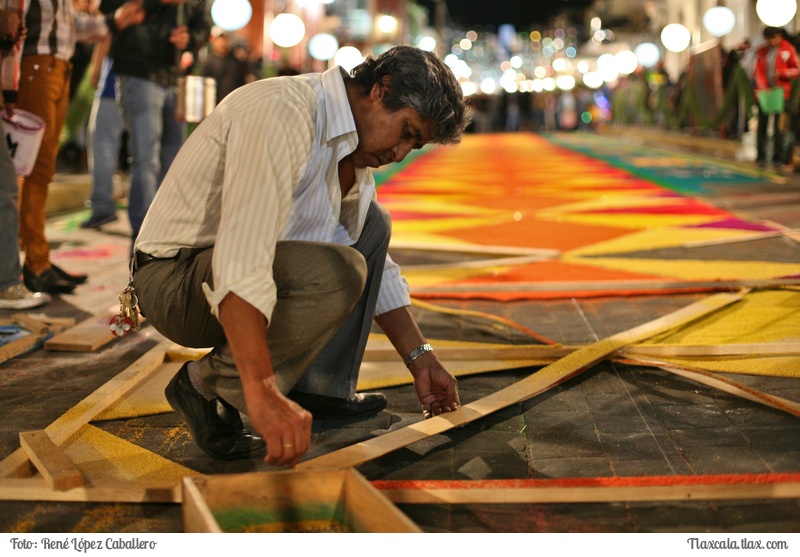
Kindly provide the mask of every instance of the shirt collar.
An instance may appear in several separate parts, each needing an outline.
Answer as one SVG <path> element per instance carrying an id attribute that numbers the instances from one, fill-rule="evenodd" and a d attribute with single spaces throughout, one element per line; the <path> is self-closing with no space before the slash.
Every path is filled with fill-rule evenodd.
<path id="1" fill-rule="evenodd" d="M 336 66 L 322 73 L 322 83 L 327 120 L 326 142 L 347 134 L 356 134 L 356 128 L 344 82 L 344 70 Z"/>

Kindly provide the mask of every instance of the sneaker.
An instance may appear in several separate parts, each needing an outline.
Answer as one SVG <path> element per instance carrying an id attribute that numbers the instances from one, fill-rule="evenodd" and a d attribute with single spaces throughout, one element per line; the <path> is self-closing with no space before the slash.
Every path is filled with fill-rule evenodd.
<path id="1" fill-rule="evenodd" d="M 22 284 L 16 284 L 5 289 L 0 289 L 0 309 L 28 309 L 38 307 L 51 301 L 51 297 L 47 293 L 39 292 L 32 292 Z"/>
<path id="2" fill-rule="evenodd" d="M 111 213 L 113 214 L 103 216 L 99 215 L 92 215 L 89 219 L 85 221 L 80 224 L 80 228 L 85 229 L 98 229 L 102 226 L 109 223 L 117 221 L 119 218 L 116 213 Z"/>

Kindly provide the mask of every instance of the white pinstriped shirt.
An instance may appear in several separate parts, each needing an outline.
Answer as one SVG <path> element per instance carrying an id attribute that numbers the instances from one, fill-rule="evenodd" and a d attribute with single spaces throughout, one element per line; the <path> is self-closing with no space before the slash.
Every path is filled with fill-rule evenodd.
<path id="1" fill-rule="evenodd" d="M 106 35 L 108 31 L 104 16 L 98 13 L 92 14 L 74 9 L 73 0 L 27 0 L 25 8 L 25 23 L 28 31 L 22 55 L 48 55 L 67 61 L 73 56 L 76 42 L 91 41 L 96 40 Z"/>
<path id="2" fill-rule="evenodd" d="M 173 257 L 181 247 L 215 247 L 213 259 L 214 290 L 205 283 L 204 290 L 214 315 L 218 315 L 218 304 L 232 291 L 270 318 L 277 299 L 272 270 L 277 240 L 300 240 L 352 245 L 359 238 L 370 202 L 376 198 L 374 180 L 370 169 L 356 169 L 356 183 L 343 201 L 338 178 L 338 162 L 356 149 L 358 138 L 341 71 L 337 66 L 321 74 L 265 79 L 239 88 L 225 98 L 207 119 L 190 135 L 169 170 L 144 220 L 134 248 L 157 257 Z M 409 289 L 397 265 L 387 256 L 376 312 L 380 314 L 410 304 Z"/>

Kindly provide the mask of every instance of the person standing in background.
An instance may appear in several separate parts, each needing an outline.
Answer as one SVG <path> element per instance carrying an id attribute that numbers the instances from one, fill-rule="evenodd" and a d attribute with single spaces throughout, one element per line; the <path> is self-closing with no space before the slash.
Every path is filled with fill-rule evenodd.
<path id="1" fill-rule="evenodd" d="M 24 283 L 29 290 L 55 294 L 68 293 L 87 280 L 87 275 L 72 275 L 51 263 L 49 246 L 45 233 L 46 203 L 49 186 L 54 174 L 61 130 L 64 124 L 69 101 L 71 66 L 70 61 L 77 41 L 92 41 L 141 21 L 144 16 L 140 2 L 131 0 L 106 15 L 75 11 L 72 0 L 27 0 L 24 7 L 24 23 L 28 30 L 21 54 L 21 76 L 17 98 L 6 103 L 39 116 L 47 124 L 32 172 L 22 180 L 19 239 L 26 256 L 23 271 Z"/>
<path id="2" fill-rule="evenodd" d="M 110 48 L 110 37 L 106 37 L 96 45 L 89 71 L 92 84 L 96 90 L 89 119 L 88 130 L 89 149 L 88 154 L 89 171 L 92 177 L 92 190 L 90 200 L 92 212 L 89 218 L 80 225 L 84 229 L 92 228 L 96 229 L 104 225 L 118 220 L 116 204 L 113 197 L 113 179 L 118 167 L 120 152 L 125 130 L 123 118 L 116 100 L 116 76 L 113 70 L 113 60 L 107 55 Z"/>
<path id="3" fill-rule="evenodd" d="M 210 13 L 204 0 L 144 0 L 145 20 L 140 24 L 113 35 L 110 52 L 119 84 L 118 99 L 129 134 L 131 162 L 128 211 L 133 241 L 137 236 L 143 220 L 156 192 L 185 138 L 186 125 L 176 118 L 178 78 L 182 75 L 180 60 L 184 51 L 196 52 L 207 43 L 211 26 Z M 100 11 L 112 11 L 122 5 L 122 0 L 103 0 Z"/>
<path id="4" fill-rule="evenodd" d="M 251 72 L 247 62 L 236 57 L 231 48 L 231 41 L 227 32 L 220 28 L 214 27 L 211 32 L 210 48 L 203 66 L 203 76 L 215 78 L 216 86 L 216 100 L 217 104 L 232 91 L 239 87 L 255 80 L 255 76 Z"/>
<path id="5" fill-rule="evenodd" d="M 784 38 L 784 30 L 776 27 L 766 27 L 762 33 L 766 43 L 757 49 L 754 70 L 755 95 L 758 100 L 759 111 L 757 133 L 757 163 L 763 165 L 785 162 L 782 146 L 781 121 L 784 115 L 784 109 L 765 108 L 760 96 L 765 95 L 775 88 L 782 88 L 782 98 L 784 102 L 789 100 L 792 80 L 800 74 L 797 54 L 792 44 Z M 768 129 L 770 116 L 772 119 L 772 160 L 768 160 Z"/>
<path id="6" fill-rule="evenodd" d="M 49 294 L 38 292 L 31 292 L 20 280 L 21 271 L 20 264 L 18 235 L 19 231 L 18 196 L 18 186 L 14 166 L 4 135 L 0 140 L 0 309 L 28 309 L 38 307 L 51 301 Z M 15 51 L 23 40 L 26 31 L 21 22 L 19 6 L 9 4 L 10 9 L 6 10 L 0 5 L 0 75 L 5 99 L 7 90 L 10 97 L 15 97 L 16 84 L 19 74 Z M 9 118 L 13 115 L 13 102 L 8 107 L 0 106 Z"/>

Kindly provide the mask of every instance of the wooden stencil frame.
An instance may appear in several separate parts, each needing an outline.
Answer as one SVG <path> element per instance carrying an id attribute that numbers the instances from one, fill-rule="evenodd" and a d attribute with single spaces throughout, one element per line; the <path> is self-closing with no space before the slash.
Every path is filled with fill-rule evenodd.
<path id="1" fill-rule="evenodd" d="M 167 361 L 174 344 L 163 342 L 146 353 L 135 362 L 37 435 L 47 435 L 36 444 L 44 449 L 31 448 L 31 442 L 14 452 L 0 463 L 0 500 L 19 500 L 154 503 L 181 503 L 182 497 L 180 482 L 105 480 L 81 485 L 67 465 L 59 464 L 57 447 L 122 397 L 153 375 Z M 356 465 L 426 437 L 487 415 L 515 401 L 531 398 L 587 369 L 597 362 L 614 355 L 625 346 L 671 328 L 699 318 L 743 298 L 747 291 L 732 294 L 717 294 L 667 315 L 588 346 L 576 349 L 554 363 L 509 387 L 464 407 L 458 411 L 387 433 L 364 443 L 359 443 L 300 464 L 295 470 L 344 469 Z M 575 496 L 576 491 L 536 492 L 510 491 L 505 487 L 486 501 L 487 490 L 478 495 L 460 495 L 461 501 L 449 495 L 446 501 L 441 494 L 426 495 L 428 499 L 411 502 L 469 502 L 470 497 L 480 496 L 480 502 L 515 502 L 521 498 L 532 498 L 539 502 L 581 502 L 581 497 L 596 502 L 620 500 L 649 500 L 723 498 L 766 498 L 796 496 L 798 483 L 794 479 L 788 482 L 777 479 L 772 487 L 734 490 L 736 497 L 726 497 L 702 486 L 659 491 L 650 486 L 627 486 L 626 490 L 595 490 L 589 495 Z M 32 461 L 52 469 L 68 469 L 63 478 L 54 473 L 35 476 Z M 407 502 L 416 496 L 395 493 L 388 498 L 396 502 Z M 30 454 L 33 449 L 47 454 Z"/>

